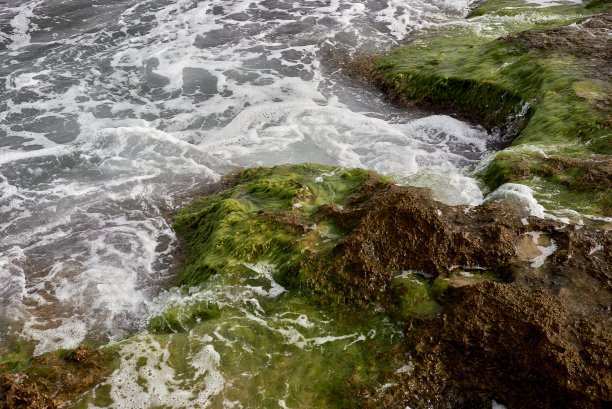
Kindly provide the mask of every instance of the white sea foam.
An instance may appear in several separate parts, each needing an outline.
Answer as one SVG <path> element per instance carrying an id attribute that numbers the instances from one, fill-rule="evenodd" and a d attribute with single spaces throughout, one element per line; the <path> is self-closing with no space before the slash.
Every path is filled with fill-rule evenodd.
<path id="1" fill-rule="evenodd" d="M 513 183 L 505 183 L 492 192 L 487 196 L 487 200 L 491 201 L 495 201 L 504 199 L 508 200 L 512 200 L 522 205 L 524 208 L 530 215 L 542 218 L 546 217 L 545 209 L 534 197 L 534 192 L 529 186 Z"/>
<path id="2" fill-rule="evenodd" d="M 75 345 L 88 339 L 118 338 L 139 329 L 160 307 L 155 296 L 170 273 L 175 237 L 163 214 L 180 202 L 180 194 L 207 180 L 215 180 L 233 167 L 308 161 L 362 167 L 407 178 L 438 174 L 422 184 L 432 187 L 437 197 L 450 203 L 478 204 L 483 198 L 478 186 L 462 169 L 486 155 L 491 137 L 483 130 L 446 116 L 420 117 L 387 105 L 375 92 L 353 88 L 334 67 L 335 58 L 359 52 L 389 48 L 409 30 L 440 23 L 465 13 L 468 1 L 454 0 L 373 3 L 345 0 L 327 2 L 259 3 L 244 0 L 207 2 L 142 0 L 124 7 L 114 18 L 53 41 L 39 25 L 62 21 L 65 15 L 43 16 L 41 10 L 53 10 L 49 4 L 34 0 L 6 12 L 12 27 L 7 51 L 1 51 L 11 69 L 6 78 L 0 122 L 0 137 L 10 142 L 0 148 L 0 256 L 3 280 L 12 284 L 3 311 L 19 311 L 25 321 L 24 334 L 40 341 L 37 352 Z M 253 282 L 232 289 L 248 306 L 251 319 L 262 320 L 262 297 L 278 297 L 284 289 L 270 280 L 265 287 Z M 286 316 L 287 324 L 306 329 L 311 325 L 300 316 Z M 301 337 L 304 347 L 316 345 L 323 335 Z M 22 62 L 37 46 L 49 47 L 37 58 Z M 233 305 L 227 296 L 214 298 L 219 306 Z M 349 343 L 360 339 L 358 334 L 344 340 Z M 184 296 L 169 292 L 168 300 Z"/>
<path id="3" fill-rule="evenodd" d="M 111 375 L 106 383 L 111 386 L 111 396 L 114 408 L 127 408 L 131 409 L 148 408 L 162 404 L 166 407 L 175 408 L 185 407 L 187 402 L 194 407 L 207 407 L 210 403 L 210 398 L 223 390 L 225 380 L 219 371 L 220 355 L 210 343 L 211 337 L 194 338 L 190 341 L 192 352 L 185 354 L 185 361 L 181 363 L 188 369 L 189 377 L 193 382 L 185 383 L 185 373 L 178 372 L 169 360 L 171 353 L 169 349 L 175 341 L 171 338 L 163 344 L 152 336 L 143 335 L 122 346 L 120 368 Z"/>
<path id="4" fill-rule="evenodd" d="M 494 400 L 493 400 L 491 404 L 491 409 L 505 409 L 507 408 L 503 405 Z"/>
<path id="5" fill-rule="evenodd" d="M 530 260 L 531 262 L 531 267 L 534 268 L 541 267 L 544 263 L 546 259 L 556 251 L 558 247 L 553 239 L 551 239 L 551 244 L 548 246 L 542 246 L 538 244 L 539 237 L 542 235 L 542 232 L 527 232 L 526 234 L 530 235 L 534 243 L 537 247 L 541 254 Z"/>
<path id="6" fill-rule="evenodd" d="M 408 3 L 401 0 L 390 0 L 386 2 L 386 7 L 375 14 L 376 20 L 385 23 L 389 28 L 393 36 L 397 39 L 402 39 L 411 31 L 417 29 L 422 29 L 431 26 L 437 22 L 444 21 L 446 16 L 461 16 L 466 14 L 471 1 L 453 0 L 417 1 Z"/>
<path id="7" fill-rule="evenodd" d="M 599 245 L 592 247 L 589 252 L 589 255 L 591 255 L 595 253 L 596 252 L 600 251 L 604 249 L 603 245 Z"/>
<path id="8" fill-rule="evenodd" d="M 12 55 L 17 55 L 15 51 L 30 44 L 31 35 L 30 37 L 31 24 L 31 20 L 34 15 L 34 9 L 38 6 L 43 3 L 41 0 L 31 1 L 20 7 L 18 13 L 11 19 L 10 24 L 14 32 L 9 37 L 11 41 L 8 45 L 8 48 L 13 51 Z"/>
<path id="9" fill-rule="evenodd" d="M 395 371 L 396 374 L 403 373 L 411 374 L 413 371 L 415 367 L 413 363 L 411 361 L 399 368 Z"/>

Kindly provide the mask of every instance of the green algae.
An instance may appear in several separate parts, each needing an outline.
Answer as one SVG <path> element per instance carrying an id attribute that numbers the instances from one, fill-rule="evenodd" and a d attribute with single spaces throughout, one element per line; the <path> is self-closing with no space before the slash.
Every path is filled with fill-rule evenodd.
<path id="1" fill-rule="evenodd" d="M 0 351 L 0 375 L 7 373 L 16 373 L 21 372 L 29 368 L 33 362 L 36 343 L 34 342 L 18 338 L 18 339 L 10 338 L 4 342 Z"/>
<path id="2" fill-rule="evenodd" d="M 328 217 L 327 209 L 339 207 L 376 185 L 377 174 L 365 171 L 307 164 L 251 169 L 239 173 L 230 189 L 187 205 L 173 220 L 188 248 L 187 262 L 180 274 L 185 284 L 169 291 L 157 307 L 158 315 L 149 321 L 148 332 L 113 345 L 118 357 L 110 377 L 72 402 L 77 408 L 140 407 L 163 401 L 163 407 L 224 407 L 230 402 L 247 407 L 355 408 L 361 405 L 352 388 L 377 388 L 386 374 L 398 367 L 393 349 L 405 338 L 402 330 L 415 319 L 432 317 L 443 311 L 445 289 L 454 283 L 454 277 L 427 278 L 415 275 L 394 280 L 387 304 L 351 304 L 352 296 L 339 291 L 348 282 L 364 278 L 352 277 L 350 269 L 333 270 L 334 248 L 354 227 L 353 215 L 345 220 Z"/>
<path id="3" fill-rule="evenodd" d="M 589 9 L 596 9 L 594 10 L 600 9 L 600 10 L 611 7 L 612 5 L 612 1 L 610 0 L 591 0 L 586 4 L 586 8 Z"/>
<path id="4" fill-rule="evenodd" d="M 483 16 L 514 16 L 527 13 L 537 13 L 541 15 L 564 16 L 579 13 L 584 15 L 584 6 L 579 4 L 562 4 L 545 7 L 541 7 L 538 3 L 525 0 L 488 0 L 481 3 L 471 10 L 466 18 L 471 18 Z"/>
<path id="5" fill-rule="evenodd" d="M 101 402 L 103 398 L 97 387 L 109 373 L 113 372 L 118 366 L 118 356 L 116 347 L 107 347 L 97 350 L 82 346 L 76 349 L 62 349 L 35 356 L 33 355 L 35 343 L 29 342 L 23 342 L 24 347 L 13 346 L 13 353 L 2 356 L 3 363 L 0 367 L 0 401 L 12 405 L 18 403 L 24 407 L 57 407 L 57 405 L 73 407 L 70 402 L 83 393 L 91 397 L 92 389 L 96 390 L 96 401 Z M 11 394 L 11 403 L 5 402 Z"/>
<path id="6" fill-rule="evenodd" d="M 337 220 L 326 217 L 325 206 L 341 206 L 358 195 L 364 182 L 380 179 L 378 175 L 363 170 L 307 164 L 248 169 L 238 174 L 230 189 L 199 200 L 181 210 L 173 219 L 176 230 L 185 240 L 188 252 L 185 266 L 179 274 L 181 287 L 172 291 L 160 309 L 164 312 L 150 320 L 148 333 L 119 343 L 122 366 L 106 384 L 111 388 L 100 402 L 107 406 L 106 396 L 116 404 L 132 397 L 160 394 L 159 400 L 171 401 L 176 394 L 183 396 L 196 407 L 205 401 L 214 406 L 222 406 L 224 402 L 237 402 L 246 407 L 281 406 L 311 408 L 342 408 L 359 407 L 360 403 L 346 385 L 358 385 L 363 388 L 377 387 L 383 375 L 396 365 L 390 352 L 403 336 L 398 326 L 403 321 L 439 314 L 443 305 L 443 294 L 450 281 L 445 279 L 428 279 L 419 285 L 396 282 L 397 298 L 383 310 L 373 304 L 368 308 L 351 309 L 351 296 L 339 291 L 341 281 L 357 279 L 350 270 L 333 271 L 334 247 L 353 227 L 353 220 Z M 165 373 L 167 380 L 162 386 L 151 373 Z M 215 382 L 223 382 L 222 394 L 210 389 Z M 95 394 L 87 398 L 93 403 Z"/>
<path id="7" fill-rule="evenodd" d="M 93 404 L 99 407 L 106 407 L 110 406 L 113 402 L 110 396 L 111 389 L 110 385 L 101 385 L 95 389 L 94 393 L 94 397 L 92 401 Z"/>
<path id="8" fill-rule="evenodd" d="M 213 300 L 223 305 L 216 317 L 196 324 L 187 331 L 164 334 L 143 334 L 120 343 L 121 367 L 94 392 L 84 397 L 78 407 L 102 407 L 154 400 L 167 402 L 165 407 L 182 407 L 169 402 L 182 402 L 190 407 L 223 407 L 225 402 L 238 402 L 245 407 L 276 407 L 282 399 L 288 407 L 315 408 L 338 408 L 359 407 L 353 396 L 345 396 L 346 383 L 350 381 L 369 387 L 377 384 L 381 366 L 385 367 L 389 349 L 399 340 L 401 333 L 382 314 L 368 318 L 344 316 L 319 308 L 293 292 L 274 297 L 262 295 L 256 291 L 241 299 L 237 294 L 254 287 L 251 280 L 238 287 L 230 283 L 236 278 L 217 275 L 203 283 L 198 293 L 208 298 L 214 294 L 223 299 Z M 225 297 L 218 292 L 222 287 L 226 293 Z"/>
<path id="9" fill-rule="evenodd" d="M 512 140 L 509 148 L 494 155 L 487 165 L 475 172 L 490 192 L 507 182 L 528 184 L 548 189 L 547 207 L 558 209 L 561 203 L 569 209 L 596 215 L 610 215 L 610 196 L 605 194 L 577 190 L 562 177 L 545 177 L 540 170 L 547 164 L 542 158 L 550 154 L 590 160 L 595 154 L 612 155 L 611 115 L 608 104 L 611 87 L 610 79 L 601 73 L 601 62 L 561 48 L 553 49 L 533 45 L 535 34 L 519 34 L 494 40 L 466 29 L 471 23 L 461 27 L 451 26 L 429 31 L 417 37 L 413 44 L 395 50 L 378 60 L 377 70 L 380 83 L 394 97 L 461 114 L 491 129 L 497 128 Z M 479 19 L 478 15 L 513 15 L 521 13 L 536 16 L 520 29 L 542 29 L 562 26 L 594 11 L 581 5 L 568 5 L 541 9 L 517 0 L 493 0 L 483 4 L 471 13 L 472 20 Z M 558 15 L 558 20 L 539 21 L 542 13 Z M 517 26 L 510 24 L 509 31 L 516 32 Z M 564 175 L 571 179 L 571 171 Z"/>
<path id="10" fill-rule="evenodd" d="M 448 286 L 451 284 L 451 280 L 441 277 L 429 278 L 416 274 L 410 274 L 406 276 L 400 276 L 394 280 L 392 291 L 398 294 L 399 300 L 395 314 L 395 318 L 402 321 L 409 321 L 418 317 L 428 317 L 437 315 L 443 311 L 443 295 Z"/>
<path id="11" fill-rule="evenodd" d="M 523 127 L 512 145 L 527 144 L 554 145 L 560 143 L 584 142 L 597 137 L 597 132 L 603 132 L 598 123 L 606 119 L 607 113 L 594 106 L 575 85 L 589 80 L 589 73 L 582 61 L 572 56 L 558 55 L 546 50 L 523 50 L 516 44 L 501 39 L 485 44 L 446 40 L 401 48 L 380 60 L 379 70 L 393 90 L 413 100 L 430 104 L 443 104 L 474 117 L 482 124 L 491 127 L 513 120 L 524 121 Z M 435 56 L 438 62 L 435 66 L 428 63 Z"/>
<path id="12" fill-rule="evenodd" d="M 273 216 L 280 212 L 288 213 L 305 223 L 313 220 L 314 214 L 321 204 L 343 203 L 371 173 L 359 169 L 347 170 L 329 166 L 305 164 L 294 166 L 280 166 L 270 169 L 248 170 L 238 175 L 235 186 L 215 196 L 198 201 L 182 210 L 173 218 L 174 229 L 187 240 L 187 263 L 179 275 L 179 285 L 193 286 L 202 282 L 210 276 L 229 269 L 240 269 L 243 262 L 255 263 L 261 261 L 272 263 L 285 274 L 305 257 L 295 242 L 300 236 L 289 219 L 285 222 Z"/>
<path id="13" fill-rule="evenodd" d="M 321 217 L 321 206 L 340 205 L 356 195 L 363 182 L 379 176 L 364 170 L 305 164 L 251 169 L 238 173 L 229 189 L 186 206 L 173 219 L 175 229 L 185 239 L 188 259 L 179 274 L 180 287 L 171 291 L 159 309 L 161 313 L 149 321 L 149 333 L 134 337 L 117 344 L 121 360 L 119 367 L 106 382 L 82 397 L 76 407 L 104 407 L 156 400 L 160 402 L 185 402 L 194 407 L 222 407 L 228 402 L 238 402 L 245 407 L 280 406 L 310 408 L 347 408 L 360 406 L 354 395 L 346 395 L 348 383 L 369 387 L 377 385 L 383 369 L 392 366 L 390 350 L 403 335 L 382 311 L 361 311 L 331 307 L 322 308 L 314 301 L 322 296 L 306 282 L 312 258 L 330 257 L 334 246 L 351 229 Z M 168 403 L 166 407 L 182 407 Z"/>
<path id="14" fill-rule="evenodd" d="M 196 324 L 209 319 L 215 318 L 219 313 L 217 309 L 211 308 L 206 302 L 194 305 L 185 308 L 175 307 L 167 310 L 161 315 L 155 317 L 149 321 L 148 327 L 148 331 L 152 333 L 160 334 L 186 331 Z"/>
<path id="15" fill-rule="evenodd" d="M 572 172 L 570 171 L 549 179 L 541 178 L 535 178 L 525 183 L 528 186 L 533 189 L 535 198 L 544 206 L 552 211 L 556 211 L 562 214 L 570 209 L 584 215 L 601 215 L 605 217 L 612 217 L 612 191 L 608 190 L 591 190 L 583 191 L 570 188 L 566 186 L 567 180 L 572 180 L 578 176 L 578 172 Z M 574 215 L 570 212 L 566 215 L 572 219 Z"/>

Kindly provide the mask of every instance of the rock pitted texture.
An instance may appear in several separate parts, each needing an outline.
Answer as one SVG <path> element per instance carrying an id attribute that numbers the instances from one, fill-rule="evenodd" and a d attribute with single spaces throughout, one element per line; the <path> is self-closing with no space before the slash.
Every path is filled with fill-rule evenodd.
<path id="1" fill-rule="evenodd" d="M 417 331 L 408 332 L 404 352 L 397 355 L 399 361 L 412 360 L 416 366 L 414 372 L 391 374 L 385 383 L 391 385 L 383 390 L 363 392 L 364 399 L 373 407 L 490 408 L 492 398 L 512 408 L 606 408 L 612 401 L 612 269 L 610 262 L 612 238 L 608 231 L 524 216 L 509 203 L 487 203 L 472 208 L 447 206 L 433 200 L 427 190 L 367 181 L 361 189 L 362 195 L 347 202 L 344 210 L 334 210 L 328 213 L 341 222 L 359 220 L 350 234 L 336 245 L 336 269 L 358 272 L 361 280 L 378 288 L 389 283 L 378 278 L 385 272 L 412 269 L 451 278 L 454 265 L 492 270 L 504 278 L 506 283 L 485 282 L 467 285 L 451 285 L 444 295 L 445 309 L 439 317 L 416 319 Z M 527 238 L 535 252 L 525 257 L 519 244 Z M 533 243 L 532 235 L 548 238 L 546 243 Z M 553 252 L 547 257 L 542 257 L 547 248 Z"/>

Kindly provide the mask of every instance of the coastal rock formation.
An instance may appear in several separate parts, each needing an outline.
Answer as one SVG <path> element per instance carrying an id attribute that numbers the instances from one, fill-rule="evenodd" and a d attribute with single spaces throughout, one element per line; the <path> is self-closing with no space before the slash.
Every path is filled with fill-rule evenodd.
<path id="1" fill-rule="evenodd" d="M 393 185 L 370 173 L 346 172 L 342 170 L 311 165 L 298 165 L 246 171 L 235 187 L 183 211 L 176 220 L 182 225 L 186 216 L 193 231 L 182 230 L 204 244 L 201 256 L 190 255 L 191 260 L 219 260 L 211 251 L 218 240 L 227 244 L 230 237 L 241 236 L 242 222 L 258 216 L 258 233 L 271 234 L 260 242 L 270 243 L 266 249 L 246 243 L 247 248 L 236 248 L 231 252 L 251 262 L 271 258 L 282 262 L 278 276 L 287 286 L 310 294 L 314 301 L 336 308 L 340 305 L 365 311 L 383 308 L 407 332 L 404 340 L 396 349 L 393 360 L 398 363 L 411 361 L 412 371 L 393 371 L 379 381 L 385 388 L 357 386 L 361 406 L 372 407 L 489 408 L 493 399 L 512 408 L 553 408 L 565 405 L 580 408 L 604 408 L 612 398 L 612 269 L 608 260 L 612 250 L 612 236 L 604 230 L 529 216 L 511 202 L 487 202 L 477 206 L 449 206 L 434 200 L 427 189 Z M 211 222 L 196 215 L 209 215 L 216 208 L 223 208 L 233 216 L 232 227 L 219 237 Z M 329 203 L 334 191 L 343 193 L 339 200 Z M 321 174 L 335 175 L 332 181 L 323 181 Z M 276 245 L 289 256 L 279 259 Z M 210 268 L 200 268 L 201 274 L 210 274 Z M 214 212 L 214 221 L 223 219 L 221 214 Z M 229 199 L 238 208 L 222 204 Z M 409 279 L 401 282 L 407 272 Z"/>
<path id="2" fill-rule="evenodd" d="M 607 408 L 612 398 L 611 333 L 612 323 L 609 316 L 590 317 L 566 305 L 561 298 L 542 288 L 515 284 L 484 283 L 449 289 L 444 297 L 448 307 L 441 316 L 423 323 L 412 345 L 406 348 L 404 359 L 413 359 L 414 370 L 410 373 L 395 373 L 387 379 L 393 386 L 382 391 L 368 391 L 369 407 L 403 408 L 412 407 L 490 408 L 492 398 L 510 408 Z"/>
<path id="3" fill-rule="evenodd" d="M 459 115 L 476 122 L 500 135 L 500 151 L 478 174 L 491 191 L 508 182 L 527 184 L 542 198 L 555 207 L 575 210 L 581 213 L 612 216 L 612 190 L 608 188 L 612 177 L 609 156 L 612 151 L 612 57 L 608 39 L 612 29 L 612 13 L 604 1 L 595 7 L 567 6 L 574 19 L 573 24 L 552 28 L 535 26 L 494 40 L 452 27 L 425 34 L 415 42 L 383 56 L 360 57 L 347 66 L 348 74 L 363 78 L 379 87 L 390 98 L 403 104 L 420 106 Z M 510 12 L 493 0 L 474 11 L 473 16 L 490 12 L 536 13 L 518 4 Z"/>
<path id="4" fill-rule="evenodd" d="M 323 381 L 296 394 L 307 405 L 370 408 L 452 408 L 489 409 L 493 400 L 511 409 L 568 407 L 584 409 L 612 408 L 612 236 L 609 230 L 532 216 L 515 202 L 490 200 L 477 206 L 450 206 L 435 200 L 429 189 L 397 185 L 373 172 L 322 165 L 304 164 L 242 170 L 216 186 L 207 185 L 200 198 L 176 213 L 172 220 L 185 252 L 176 283 L 188 300 L 161 306 L 147 325 L 148 331 L 118 345 L 123 374 L 116 382 L 103 382 L 118 366 L 113 348 L 96 350 L 83 347 L 36 356 L 0 349 L 0 408 L 49 409 L 72 405 L 113 406 L 112 389 L 128 399 L 134 391 L 145 394 L 154 389 L 157 375 L 147 370 L 163 364 L 176 376 L 167 393 L 203 391 L 202 407 L 225 399 L 222 360 L 266 348 L 272 343 L 258 332 L 271 332 L 277 339 L 294 337 L 293 345 L 282 345 L 276 360 L 260 356 L 246 370 L 237 364 L 232 368 L 238 377 L 249 376 L 263 366 L 281 369 L 255 384 L 249 398 L 256 402 L 269 384 L 283 393 L 303 382 L 302 373 Z M 416 35 L 416 41 L 385 56 L 366 56 L 351 65 L 351 72 L 377 84 L 391 99 L 471 119 L 499 136 L 499 153 L 475 172 L 490 192 L 509 182 L 523 183 L 554 208 L 575 210 L 576 220 L 607 220 L 601 216 L 612 216 L 612 58 L 609 43 L 612 19 L 606 0 L 596 0 L 587 7 L 576 4 L 559 5 L 555 10 L 566 14 L 537 27 L 522 18 L 523 29 L 508 29 L 496 41 L 451 24 Z M 256 308 L 238 325 L 235 311 L 197 290 L 219 278 L 216 285 L 242 284 L 228 299 L 252 289 L 273 306 L 266 310 L 254 295 L 244 302 Z M 318 333 L 303 311 L 310 308 L 323 313 L 317 323 L 333 326 L 336 319 L 351 329 L 336 337 Z M 331 339 L 346 339 L 346 345 L 314 362 L 311 352 Z M 311 332 L 288 331 L 280 318 L 274 328 L 261 318 L 271 310 Z M 227 344 L 249 343 L 238 353 L 214 350 L 212 334 Z M 218 333 L 220 316 L 241 332 L 233 341 Z M 356 345 L 368 356 L 355 364 L 344 352 Z M 391 347 L 370 334 L 381 328 L 393 333 Z M 380 327 L 350 327 L 373 317 L 380 320 Z M 505 1 L 473 11 L 472 16 L 483 15 Z M 349 361 L 343 372 L 325 364 Z M 130 341 L 139 339 L 148 347 L 130 349 Z M 199 368 L 190 364 L 199 356 Z"/>
<path id="5" fill-rule="evenodd" d="M 612 30 L 612 15 L 609 11 L 604 13 L 596 14 L 579 24 L 546 30 L 529 30 L 505 37 L 504 40 L 510 43 L 518 44 L 527 49 L 533 48 L 554 50 L 573 55 L 582 59 L 596 59 L 601 61 L 603 65 L 599 68 L 604 72 L 610 72 L 610 64 L 612 64 L 612 50 L 606 38 Z"/>
<path id="6" fill-rule="evenodd" d="M 478 206 L 450 206 L 434 200 L 429 189 L 395 185 L 372 172 L 321 165 L 303 164 L 243 170 L 224 182 L 222 186 L 178 212 L 173 219 L 175 228 L 184 239 L 186 255 L 178 280 L 188 290 L 219 274 L 239 280 L 257 263 L 272 266 L 270 271 L 285 290 L 324 307 L 329 313 L 350 315 L 352 320 L 362 320 L 381 313 L 406 335 L 393 347 L 378 348 L 379 355 L 365 382 L 363 375 L 347 376 L 343 406 L 386 408 L 489 408 L 493 399 L 513 408 L 606 408 L 612 398 L 612 274 L 609 257 L 612 252 L 612 236 L 605 230 L 531 216 L 512 202 L 486 202 Z M 54 408 L 90 390 L 113 370 L 113 352 L 83 349 L 44 355 L 9 368 L 0 379 L 0 394 L 5 408 Z M 149 331 L 160 337 L 183 336 L 214 321 L 222 312 L 205 299 L 199 304 L 177 306 L 150 320 Z M 104 390 L 86 398 L 108 403 Z"/>

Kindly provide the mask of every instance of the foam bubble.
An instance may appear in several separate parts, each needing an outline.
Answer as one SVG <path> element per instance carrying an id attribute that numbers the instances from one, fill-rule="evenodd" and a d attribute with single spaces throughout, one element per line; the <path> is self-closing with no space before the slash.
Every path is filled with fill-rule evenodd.
<path id="1" fill-rule="evenodd" d="M 497 201 L 505 199 L 514 201 L 522 205 L 525 210 L 531 215 L 541 218 L 547 217 L 544 207 L 538 203 L 538 202 L 534 197 L 534 191 L 528 186 L 520 184 L 510 183 L 505 183 L 489 194 L 486 199 L 489 201 Z"/>
<path id="2" fill-rule="evenodd" d="M 175 365 L 169 358 L 176 359 L 176 355 L 171 355 L 170 348 L 177 348 L 172 344 L 184 341 L 181 336 L 171 337 L 162 340 L 148 335 L 142 335 L 121 347 L 121 367 L 111 375 L 106 383 L 111 386 L 111 396 L 114 408 L 142 409 L 160 405 L 172 408 L 184 407 L 187 402 L 194 407 L 207 407 L 210 403 L 210 398 L 223 390 L 225 380 L 219 371 L 220 355 L 210 343 L 211 337 L 193 338 L 188 341 L 189 351 L 186 350 L 181 362 L 183 372 L 177 372 Z"/>

